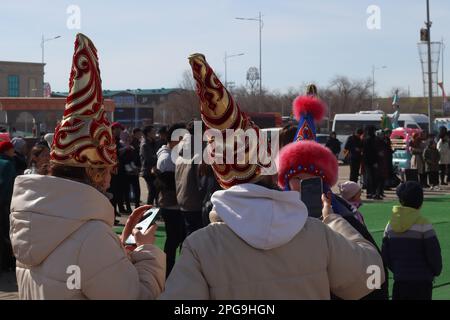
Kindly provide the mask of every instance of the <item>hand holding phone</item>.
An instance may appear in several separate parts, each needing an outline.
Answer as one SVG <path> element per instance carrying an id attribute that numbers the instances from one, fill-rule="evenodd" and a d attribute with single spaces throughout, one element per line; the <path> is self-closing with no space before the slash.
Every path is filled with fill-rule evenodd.
<path id="1" fill-rule="evenodd" d="M 135 242 L 136 243 L 131 246 L 138 246 L 146 244 L 154 244 L 155 240 L 155 236 L 158 226 L 154 223 L 145 231 L 134 229 L 133 232 L 132 236 L 134 237 Z"/>
<path id="2" fill-rule="evenodd" d="M 308 214 L 310 217 L 319 218 L 322 216 L 322 210 L 323 206 L 322 199 L 323 188 L 322 179 L 319 177 L 310 178 L 301 180 L 301 187 L 300 198 L 306 206 L 308 210 Z"/>
<path id="3" fill-rule="evenodd" d="M 152 238 L 151 234 L 153 231 L 153 239 L 154 237 L 154 233 L 156 230 L 156 226 L 154 227 L 148 232 L 146 231 L 156 224 L 156 220 L 159 215 L 159 208 L 153 208 L 145 212 L 140 221 L 132 230 L 132 234 L 126 239 L 125 244 L 127 245 L 131 245 L 144 244 L 149 242 Z"/>

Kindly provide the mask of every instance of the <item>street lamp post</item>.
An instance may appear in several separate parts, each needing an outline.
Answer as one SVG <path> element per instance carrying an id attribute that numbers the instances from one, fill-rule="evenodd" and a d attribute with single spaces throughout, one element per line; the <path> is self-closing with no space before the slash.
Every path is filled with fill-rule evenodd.
<path id="1" fill-rule="evenodd" d="M 376 70 L 385 69 L 387 68 L 387 66 L 375 67 L 373 64 L 372 69 L 372 94 L 371 105 L 371 109 L 374 110 L 374 104 L 375 86 L 375 72 Z"/>
<path id="2" fill-rule="evenodd" d="M 46 42 L 60 38 L 62 36 L 56 36 L 52 38 L 45 38 L 43 34 L 42 36 L 41 43 L 42 54 L 41 59 L 43 65 L 44 63 L 44 50 L 45 42 Z M 44 72 L 43 77 L 45 77 L 45 69 Z"/>
<path id="3" fill-rule="evenodd" d="M 227 55 L 226 51 L 225 54 L 224 58 L 225 74 L 225 87 L 229 86 L 228 85 L 227 76 L 227 60 L 230 58 L 244 55 L 244 53 L 242 53 L 231 55 Z"/>
<path id="4" fill-rule="evenodd" d="M 259 94 L 262 95 L 262 32 L 263 22 L 261 12 L 259 12 L 259 14 L 258 18 L 244 18 L 238 17 L 234 19 L 240 20 L 257 21 L 259 25 Z"/>

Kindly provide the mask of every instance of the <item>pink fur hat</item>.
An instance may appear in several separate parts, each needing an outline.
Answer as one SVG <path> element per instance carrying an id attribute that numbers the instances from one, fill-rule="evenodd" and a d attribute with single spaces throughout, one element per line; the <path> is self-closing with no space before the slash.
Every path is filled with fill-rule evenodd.
<path id="1" fill-rule="evenodd" d="M 336 184 L 338 177 L 338 166 L 337 159 L 329 149 L 314 141 L 302 141 L 300 142 L 294 142 L 287 145 L 280 151 L 278 162 L 278 183 L 281 188 L 285 188 L 290 178 L 295 175 L 301 173 L 309 173 L 321 177 L 326 184 L 331 187 Z"/>

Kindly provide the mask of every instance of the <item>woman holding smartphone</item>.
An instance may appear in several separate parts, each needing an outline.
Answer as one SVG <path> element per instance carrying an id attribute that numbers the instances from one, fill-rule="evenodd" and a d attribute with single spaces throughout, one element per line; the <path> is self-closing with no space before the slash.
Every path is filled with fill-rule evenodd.
<path id="1" fill-rule="evenodd" d="M 69 91 L 62 123 L 57 126 L 50 156 L 51 162 L 49 175 L 23 175 L 16 179 L 11 207 L 11 238 L 13 250 L 17 259 L 16 272 L 20 299 L 155 299 L 162 292 L 165 281 L 165 254 L 153 245 L 156 225 L 143 233 L 133 228 L 150 206 L 140 207 L 132 213 L 120 238 L 113 232 L 114 210 L 106 195 L 112 173 L 117 165 L 117 153 L 109 122 L 105 116 L 96 49 L 91 40 L 79 33 L 76 37 Z M 136 248 L 126 250 L 122 243 L 132 231 L 136 240 Z"/>

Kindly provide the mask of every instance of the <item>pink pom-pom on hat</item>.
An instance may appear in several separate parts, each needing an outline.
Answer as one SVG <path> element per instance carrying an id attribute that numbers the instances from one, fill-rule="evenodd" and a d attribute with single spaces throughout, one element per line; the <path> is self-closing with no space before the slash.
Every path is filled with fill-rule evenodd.
<path id="1" fill-rule="evenodd" d="M 305 115 L 310 114 L 316 122 L 321 121 L 325 115 L 327 110 L 325 103 L 318 98 L 313 96 L 298 96 L 293 102 L 293 113 L 297 121 L 299 121 L 302 114 Z"/>

